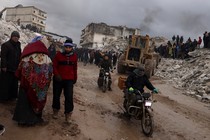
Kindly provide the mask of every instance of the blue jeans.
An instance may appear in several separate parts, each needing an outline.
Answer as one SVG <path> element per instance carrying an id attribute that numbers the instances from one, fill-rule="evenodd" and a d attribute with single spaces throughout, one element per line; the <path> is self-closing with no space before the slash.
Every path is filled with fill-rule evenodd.
<path id="1" fill-rule="evenodd" d="M 68 80 L 56 81 L 54 77 L 53 80 L 53 101 L 52 108 L 55 109 L 59 110 L 60 108 L 60 97 L 63 89 L 63 91 L 65 99 L 65 111 L 64 113 L 66 114 L 72 112 L 74 108 L 73 99 L 73 80 Z"/>

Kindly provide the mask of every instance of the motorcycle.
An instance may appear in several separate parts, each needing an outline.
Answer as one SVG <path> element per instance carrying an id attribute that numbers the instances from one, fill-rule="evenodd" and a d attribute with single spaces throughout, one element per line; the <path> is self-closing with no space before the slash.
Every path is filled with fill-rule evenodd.
<path id="1" fill-rule="evenodd" d="M 3 133 L 5 132 L 5 127 L 4 126 L 0 124 L 0 136 L 4 134 Z"/>
<path id="2" fill-rule="evenodd" d="M 101 67 L 99 76 L 98 81 L 98 87 L 102 89 L 103 92 L 107 92 L 105 91 L 107 90 L 109 85 L 108 86 L 109 82 L 109 79 L 110 75 L 109 71 L 107 71 L 102 68 Z"/>
<path id="3" fill-rule="evenodd" d="M 125 97 L 123 105 L 126 110 L 126 114 L 130 119 L 130 117 L 134 117 L 137 120 L 141 120 L 141 125 L 143 133 L 147 136 L 152 136 L 154 127 L 153 112 L 153 111 L 151 107 L 153 102 L 151 95 L 152 93 L 141 93 L 140 91 L 136 90 L 134 92 L 130 93 L 129 94 L 128 90 L 125 90 L 124 93 L 125 93 Z"/>

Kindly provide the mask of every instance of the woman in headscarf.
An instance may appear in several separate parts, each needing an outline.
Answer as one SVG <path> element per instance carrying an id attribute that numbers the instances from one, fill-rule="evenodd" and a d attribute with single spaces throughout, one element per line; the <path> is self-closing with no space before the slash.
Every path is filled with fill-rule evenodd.
<path id="1" fill-rule="evenodd" d="M 48 89 L 51 81 L 52 72 L 53 72 L 52 64 L 51 60 L 48 56 L 48 50 L 43 42 L 47 42 L 41 37 L 36 37 L 33 41 L 26 46 L 23 51 L 21 57 L 21 61 L 19 65 L 17 72 L 16 70 L 16 75 L 20 81 L 19 94 L 18 99 L 13 118 L 13 120 L 17 121 L 19 125 L 34 125 L 39 123 L 43 123 L 44 121 L 42 118 L 42 112 L 44 107 L 45 107 Z"/>

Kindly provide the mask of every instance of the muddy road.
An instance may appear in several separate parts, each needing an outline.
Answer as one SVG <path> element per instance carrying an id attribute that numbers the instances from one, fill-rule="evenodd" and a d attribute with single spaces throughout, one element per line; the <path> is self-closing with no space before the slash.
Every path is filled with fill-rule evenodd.
<path id="1" fill-rule="evenodd" d="M 97 84 L 97 80 L 99 69 L 94 65 L 83 66 L 80 62 L 78 72 L 79 78 L 77 84 L 75 85 L 74 92 L 75 109 L 72 117 L 73 122 L 70 126 L 64 123 L 63 105 L 59 115 L 59 119 L 55 120 L 51 118 L 52 112 L 51 106 L 52 100 L 52 88 L 50 88 L 47 103 L 44 112 L 44 118 L 49 121 L 49 124 L 45 126 L 21 127 L 11 120 L 15 103 L 8 103 L 0 104 L 0 123 L 4 124 L 6 128 L 6 133 L 2 136 L 0 136 L 0 140 L 68 140 L 142 140 L 210 140 L 210 109 L 209 105 L 202 103 L 191 97 L 183 95 L 183 91 L 174 88 L 166 82 L 156 77 L 151 78 L 152 83 L 160 90 L 160 94 L 153 96 L 158 101 L 153 104 L 155 124 L 153 136 L 149 138 L 143 135 L 141 129 L 140 122 L 133 119 L 128 120 L 122 115 L 123 111 L 122 112 L 123 93 L 117 86 L 118 82 L 117 81 L 119 76 L 115 71 L 112 75 L 113 82 L 112 86 L 114 91 L 108 91 L 105 93 L 98 89 Z M 63 96 L 61 100 L 63 101 Z"/>

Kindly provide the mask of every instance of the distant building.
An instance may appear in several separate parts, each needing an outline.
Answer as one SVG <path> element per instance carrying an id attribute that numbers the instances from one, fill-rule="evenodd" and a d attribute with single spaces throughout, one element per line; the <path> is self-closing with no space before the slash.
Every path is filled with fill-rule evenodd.
<path id="1" fill-rule="evenodd" d="M 80 42 L 80 44 L 82 47 L 89 48 L 98 48 L 102 47 L 106 44 L 108 40 L 116 40 L 120 38 L 122 39 L 126 39 L 130 36 L 128 35 L 139 35 L 140 33 L 140 29 L 134 28 L 129 28 L 125 26 L 110 26 L 104 23 L 91 23 L 85 27 L 82 31 Z"/>
<path id="2" fill-rule="evenodd" d="M 35 26 L 40 31 L 45 31 L 46 25 L 47 13 L 33 6 L 28 6 L 24 7 L 21 5 L 19 5 L 15 7 L 6 7 L 6 15 L 5 17 L 6 21 L 11 21 L 17 23 L 18 25 L 26 27 L 27 26 Z"/>

